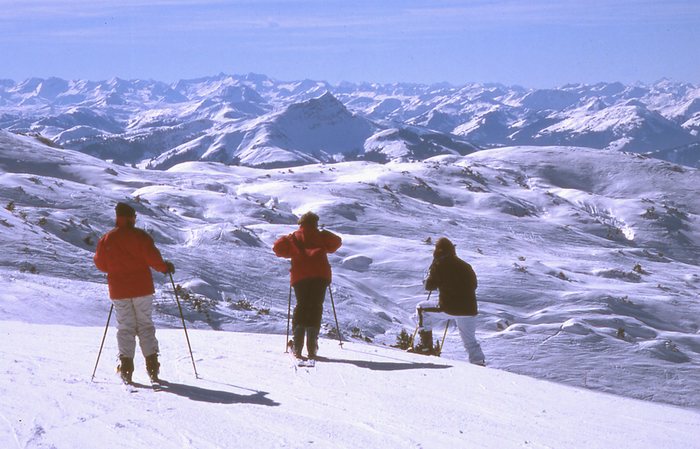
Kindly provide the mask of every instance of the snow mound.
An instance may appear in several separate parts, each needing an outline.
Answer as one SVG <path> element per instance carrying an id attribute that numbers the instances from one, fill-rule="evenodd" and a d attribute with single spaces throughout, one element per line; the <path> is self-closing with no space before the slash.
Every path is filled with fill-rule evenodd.
<path id="1" fill-rule="evenodd" d="M 361 255 L 354 255 L 349 257 L 345 258 L 341 261 L 341 266 L 350 270 L 361 272 L 367 271 L 372 263 L 374 261 L 369 257 Z"/>

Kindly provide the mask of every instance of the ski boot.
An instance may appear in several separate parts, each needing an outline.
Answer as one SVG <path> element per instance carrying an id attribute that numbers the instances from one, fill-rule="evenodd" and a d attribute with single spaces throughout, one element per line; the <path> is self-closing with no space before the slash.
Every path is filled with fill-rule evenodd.
<path id="1" fill-rule="evenodd" d="M 159 370 L 160 364 L 158 360 L 158 353 L 149 355 L 145 359 L 147 372 L 151 381 L 154 382 L 159 382 Z"/>
<path id="2" fill-rule="evenodd" d="M 316 327 L 306 327 L 306 340 L 308 356 L 310 359 L 314 359 L 317 357 L 318 349 L 318 337 L 320 329 Z"/>
<path id="3" fill-rule="evenodd" d="M 123 382 L 127 384 L 132 384 L 132 378 L 134 367 L 133 358 L 130 357 L 120 356 L 120 362 L 117 368 L 117 372 L 120 376 Z"/>
<path id="4" fill-rule="evenodd" d="M 296 358 L 302 358 L 302 351 L 304 344 L 304 340 L 306 328 L 297 324 L 293 329 L 293 353 Z"/>
<path id="5" fill-rule="evenodd" d="M 413 352 L 424 355 L 436 355 L 437 351 L 433 344 L 432 330 L 420 330 L 419 333 L 420 341 L 418 345 L 414 347 Z"/>

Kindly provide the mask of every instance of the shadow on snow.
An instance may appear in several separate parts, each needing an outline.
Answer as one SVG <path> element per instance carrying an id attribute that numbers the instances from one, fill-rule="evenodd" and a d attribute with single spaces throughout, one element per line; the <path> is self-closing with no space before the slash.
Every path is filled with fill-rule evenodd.
<path id="1" fill-rule="evenodd" d="M 452 367 L 451 365 L 428 363 L 404 362 L 382 362 L 358 360 L 346 359 L 334 359 L 323 357 L 317 357 L 317 360 L 324 363 L 338 363 L 351 364 L 361 368 L 380 371 L 394 371 L 416 369 L 447 369 Z"/>
<path id="2" fill-rule="evenodd" d="M 187 398 L 194 401 L 221 404 L 251 404 L 269 406 L 279 406 L 280 404 L 266 397 L 268 393 L 263 391 L 257 391 L 249 395 L 242 395 L 220 390 L 212 390 L 190 385 L 181 384 L 165 381 L 161 381 L 155 389 L 159 391 L 170 393 Z"/>

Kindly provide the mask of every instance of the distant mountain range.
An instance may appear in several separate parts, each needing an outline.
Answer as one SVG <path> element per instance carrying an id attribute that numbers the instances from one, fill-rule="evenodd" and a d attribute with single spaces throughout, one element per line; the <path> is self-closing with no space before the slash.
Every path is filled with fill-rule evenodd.
<path id="1" fill-rule="evenodd" d="M 440 154 L 467 154 L 481 149 L 513 145 L 555 145 L 578 146 L 641 153 L 680 164 L 700 167 L 700 86 L 663 80 L 652 85 L 610 83 L 566 85 L 555 89 L 533 89 L 495 84 L 448 85 L 349 83 L 334 85 L 321 81 L 306 80 L 287 82 L 256 74 L 221 75 L 168 83 L 153 81 L 113 79 L 108 81 L 94 81 L 32 78 L 21 82 L 0 79 L 0 128 L 19 133 L 40 135 L 57 145 L 120 163 L 155 169 L 166 169 L 180 162 L 199 160 L 266 168 L 345 160 L 402 161 L 420 160 Z"/>

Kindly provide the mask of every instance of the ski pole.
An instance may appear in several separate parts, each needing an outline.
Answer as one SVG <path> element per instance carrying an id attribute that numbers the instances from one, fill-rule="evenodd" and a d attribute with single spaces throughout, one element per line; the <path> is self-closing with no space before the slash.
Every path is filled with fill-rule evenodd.
<path id="1" fill-rule="evenodd" d="M 288 305 L 287 326 L 286 336 L 285 349 L 285 353 L 288 353 L 289 345 L 290 320 L 291 310 L 291 300 L 292 288 L 291 283 L 289 289 Z"/>
<path id="2" fill-rule="evenodd" d="M 413 334 L 412 335 L 409 341 L 409 343 L 411 350 L 413 350 L 415 337 L 418 331 L 419 327 L 419 325 L 417 324 Z"/>
<path id="3" fill-rule="evenodd" d="M 445 343 L 446 336 L 450 322 L 450 320 L 447 320 L 441 343 L 440 346 L 438 356 L 440 355 L 443 350 L 444 346 L 444 341 Z"/>
<path id="4" fill-rule="evenodd" d="M 343 344 L 338 321 L 332 292 L 332 287 L 333 286 L 329 285 L 328 290 L 329 290 L 332 307 L 336 325 L 337 335 L 338 333 L 339 344 L 342 348 Z"/>
<path id="5" fill-rule="evenodd" d="M 412 349 L 414 345 L 414 340 L 420 326 L 421 328 L 422 324 L 422 309 L 418 309 L 417 311 L 418 315 L 418 322 L 413 334 L 410 339 L 410 345 Z M 428 296 L 425 302 L 429 301 L 432 293 L 432 290 L 430 290 Z"/>
<path id="6" fill-rule="evenodd" d="M 115 305 L 111 304 L 105 329 L 102 339 L 96 362 L 95 365 L 92 375 L 91 379 L 91 383 L 94 379 L 99 361 L 107 333 L 109 324 L 111 319 L 111 316 L 114 306 Z"/>
<path id="7" fill-rule="evenodd" d="M 170 278 L 171 283 L 178 307 L 182 322 L 183 326 L 192 363 L 195 375 L 197 379 L 199 378 L 196 367 L 188 335 L 183 313 L 175 285 L 173 280 L 172 273 L 168 273 Z"/>

